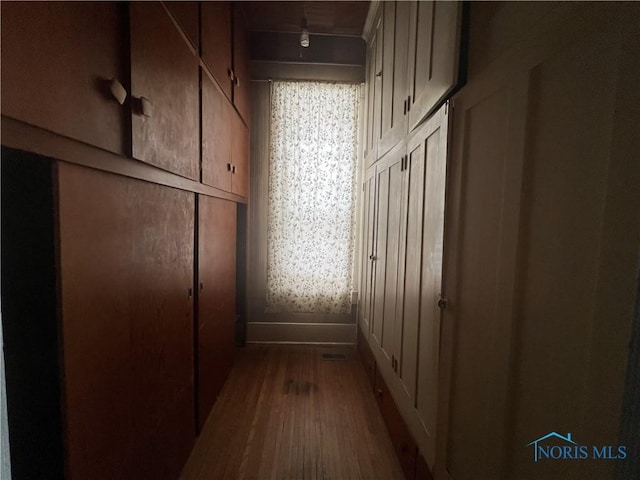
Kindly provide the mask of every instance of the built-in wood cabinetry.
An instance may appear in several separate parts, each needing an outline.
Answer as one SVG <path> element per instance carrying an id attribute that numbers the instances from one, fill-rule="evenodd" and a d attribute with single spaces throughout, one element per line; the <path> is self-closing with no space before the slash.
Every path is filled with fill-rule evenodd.
<path id="1" fill-rule="evenodd" d="M 231 2 L 227 1 L 201 2 L 201 25 L 202 57 L 203 61 L 228 99 L 232 101 L 233 70 L 232 57 L 232 11 Z"/>
<path id="2" fill-rule="evenodd" d="M 94 3 L 2 3 L 2 92 L 3 196 L 3 214 L 11 228 L 3 231 L 3 326 L 7 364 L 9 431 L 15 478 L 178 478 L 199 426 L 204 423 L 232 365 L 236 319 L 242 311 L 244 275 L 236 275 L 236 263 L 243 265 L 244 246 L 237 248 L 237 218 L 245 216 L 249 181 L 249 148 L 247 51 L 243 12 L 229 2 L 166 2 Z M 16 253 L 29 268 L 32 280 L 24 279 L 17 262 L 5 272 L 5 259 Z M 32 298 L 43 298 L 42 304 L 24 308 Z M 25 240 L 29 231 L 38 234 L 30 243 Z M 9 306 L 7 294 L 18 299 Z M 20 378 L 26 368 L 29 379 Z"/>
<path id="3" fill-rule="evenodd" d="M 2 115 L 120 154 L 128 153 L 126 129 L 127 107 L 116 102 L 110 91 L 110 81 L 114 79 L 125 85 L 129 82 L 125 77 L 126 63 L 121 51 L 127 6 L 105 2 L 92 4 L 80 2 L 51 3 L 47 2 L 8 2 L 1 5 L 2 75 L 1 89 Z"/>
<path id="4" fill-rule="evenodd" d="M 202 428 L 233 365 L 235 344 L 234 340 L 236 313 L 236 220 L 237 212 L 236 203 L 200 195 L 198 209 L 199 224 L 198 235 L 198 327 L 197 369 L 198 381 L 198 429 Z"/>
<path id="5" fill-rule="evenodd" d="M 405 2 L 388 1 L 381 2 L 368 42 L 367 67 L 367 107 L 365 145 L 365 155 L 368 165 L 373 164 L 402 140 L 434 111 L 458 85 L 462 12 L 462 2 L 415 1 Z"/>
<path id="6" fill-rule="evenodd" d="M 130 10 L 131 64 L 131 98 L 132 156 L 145 162 L 194 180 L 199 179 L 199 107 L 198 57 L 188 45 L 162 4 L 158 2 L 132 2 L 128 5 Z"/>
<path id="7" fill-rule="evenodd" d="M 637 126 L 640 122 L 636 88 L 640 80 L 638 23 L 640 8 L 635 4 L 470 4 L 468 47 L 469 71 L 467 82 L 443 107 L 433 110 L 451 90 L 457 56 L 448 56 L 460 8 L 452 3 L 413 2 L 411 6 L 408 135 L 385 153 L 384 132 L 365 163 L 364 192 L 374 190 L 372 202 L 364 197 L 360 319 L 362 337 L 375 356 L 375 367 L 365 364 L 381 378 L 383 396 L 388 392 L 417 445 L 414 472 L 450 480 L 533 478 L 613 478 L 618 460 L 589 458 L 582 461 L 534 461 L 531 442 L 550 431 L 571 432 L 579 444 L 625 445 L 618 428 L 626 420 L 624 387 L 637 291 L 640 185 Z M 396 254 L 392 217 L 397 208 L 390 193 L 397 157 L 403 166 L 399 244 Z M 402 445 L 403 434 L 388 426 L 395 445 Z M 387 344 L 386 322 L 393 326 L 395 343 Z M 396 305 L 394 318 L 388 317 L 388 302 Z M 397 272 L 389 255 L 398 255 Z M 369 68 L 377 63 L 371 49 Z M 367 220 L 373 207 L 373 227 Z M 380 29 L 372 33 L 379 42 Z"/>
<path id="8" fill-rule="evenodd" d="M 373 167 L 375 174 L 371 177 L 375 194 L 365 208 L 373 211 L 374 223 L 370 234 L 374 241 L 365 244 L 362 270 L 364 274 L 362 328 L 366 331 L 379 371 L 383 376 L 423 453 L 432 464 L 435 453 L 435 433 L 437 400 L 440 312 L 438 305 L 442 272 L 445 173 L 447 151 L 448 105 L 445 105 L 409 138 L 392 149 Z"/>

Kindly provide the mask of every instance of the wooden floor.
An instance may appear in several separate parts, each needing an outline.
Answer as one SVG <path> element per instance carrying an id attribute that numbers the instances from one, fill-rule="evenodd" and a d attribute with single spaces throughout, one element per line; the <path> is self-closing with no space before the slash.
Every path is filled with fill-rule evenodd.
<path id="1" fill-rule="evenodd" d="M 182 480 L 229 479 L 332 479 L 337 480 L 360 479 L 376 479 L 387 480 L 404 478 L 387 432 L 361 365 L 354 350 L 339 350 L 347 355 L 347 360 L 327 360 L 322 358 L 322 353 L 337 351 L 315 347 L 250 345 L 240 350 L 233 370 L 198 440 L 181 476 Z"/>

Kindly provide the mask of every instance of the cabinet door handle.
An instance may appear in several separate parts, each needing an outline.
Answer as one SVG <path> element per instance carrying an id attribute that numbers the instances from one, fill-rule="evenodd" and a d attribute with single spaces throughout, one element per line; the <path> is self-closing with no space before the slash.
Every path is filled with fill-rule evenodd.
<path id="1" fill-rule="evenodd" d="M 405 98 L 404 103 L 403 114 L 406 115 L 407 111 L 407 101 Z"/>
<path id="2" fill-rule="evenodd" d="M 147 117 L 151 117 L 153 112 L 153 108 L 152 104 L 149 99 L 148 99 L 144 97 L 140 97 L 141 112 L 143 116 Z"/>
<path id="3" fill-rule="evenodd" d="M 370 260 L 374 261 L 378 258 L 374 255 L 372 253 L 369 257 Z"/>
<path id="4" fill-rule="evenodd" d="M 409 95 L 407 99 L 407 112 L 411 111 L 410 110 L 411 104 L 411 95 Z"/>
<path id="5" fill-rule="evenodd" d="M 228 68 L 227 73 L 231 80 L 234 81 L 234 73 L 232 69 Z"/>
<path id="6" fill-rule="evenodd" d="M 239 77 L 235 76 L 234 79 L 234 83 L 238 88 L 239 86 Z"/>
<path id="7" fill-rule="evenodd" d="M 232 165 L 231 163 L 227 163 L 227 169 L 230 173 L 232 170 Z"/>
<path id="8" fill-rule="evenodd" d="M 194 289 L 190 288 L 188 290 L 188 298 L 192 298 L 193 294 L 193 290 Z"/>
<path id="9" fill-rule="evenodd" d="M 381 79 L 382 77 L 382 72 L 378 72 L 377 74 L 376 72 L 376 78 Z"/>
<path id="10" fill-rule="evenodd" d="M 112 78 L 109 84 L 111 93 L 114 98 L 120 105 L 124 104 L 127 96 L 127 92 L 121 83 L 116 78 Z"/>
<path id="11" fill-rule="evenodd" d="M 200 282 L 200 292 L 204 291 L 203 290 L 203 282 Z"/>
<path id="12" fill-rule="evenodd" d="M 376 391 L 376 395 L 381 398 L 383 395 L 383 390 L 379 388 L 377 388 Z"/>

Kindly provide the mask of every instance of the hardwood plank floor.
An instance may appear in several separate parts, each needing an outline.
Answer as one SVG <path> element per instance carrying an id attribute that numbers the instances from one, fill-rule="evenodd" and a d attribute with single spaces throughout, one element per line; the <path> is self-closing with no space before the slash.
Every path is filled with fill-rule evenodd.
<path id="1" fill-rule="evenodd" d="M 266 479 L 325 480 L 374 479 L 387 480 L 404 478 L 389 437 L 363 369 L 353 349 L 331 349 L 315 347 L 249 345 L 238 352 L 235 366 L 202 431 L 181 476 L 183 480 L 239 479 Z M 347 360 L 325 360 L 321 353 L 346 353 Z"/>

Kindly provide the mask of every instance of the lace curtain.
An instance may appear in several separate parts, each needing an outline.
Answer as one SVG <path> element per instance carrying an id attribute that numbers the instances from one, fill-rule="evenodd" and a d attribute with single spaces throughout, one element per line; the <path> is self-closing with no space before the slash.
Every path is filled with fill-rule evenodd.
<path id="1" fill-rule="evenodd" d="M 306 312 L 340 314 L 350 313 L 355 239 L 355 220 L 358 137 L 359 86 L 355 85 L 308 82 L 273 82 L 272 89 L 268 214 L 267 309 L 271 312 Z"/>

